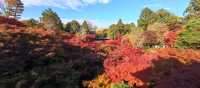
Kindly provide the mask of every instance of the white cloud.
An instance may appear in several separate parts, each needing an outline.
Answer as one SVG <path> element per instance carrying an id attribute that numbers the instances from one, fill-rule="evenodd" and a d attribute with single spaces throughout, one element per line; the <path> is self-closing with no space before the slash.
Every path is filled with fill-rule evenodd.
<path id="1" fill-rule="evenodd" d="M 26 6 L 47 6 L 51 7 L 64 8 L 70 8 L 75 10 L 81 8 L 79 7 L 87 6 L 87 5 L 99 3 L 100 4 L 106 4 L 110 2 L 112 0 L 22 0 L 22 1 L 25 5 Z"/>
<path id="2" fill-rule="evenodd" d="M 93 4 L 97 2 L 97 0 L 82 0 L 84 3 L 89 4 Z"/>
<path id="3" fill-rule="evenodd" d="M 99 0 L 100 3 L 102 3 L 106 4 L 110 2 L 110 0 Z"/>

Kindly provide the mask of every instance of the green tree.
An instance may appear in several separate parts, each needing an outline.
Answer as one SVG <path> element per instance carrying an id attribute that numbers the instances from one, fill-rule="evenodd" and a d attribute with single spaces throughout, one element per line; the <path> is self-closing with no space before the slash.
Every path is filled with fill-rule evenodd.
<path id="1" fill-rule="evenodd" d="M 143 9 L 143 10 L 138 21 L 138 26 L 145 30 L 146 30 L 149 28 L 147 27 L 155 23 L 160 23 L 169 25 L 169 26 L 175 23 L 180 23 L 182 22 L 182 18 L 175 15 L 168 11 L 169 10 L 163 9 L 159 9 L 158 11 L 154 12 L 150 9 L 148 8 L 147 8 Z"/>
<path id="2" fill-rule="evenodd" d="M 138 21 L 138 26 L 145 30 L 147 29 L 148 25 L 152 24 L 155 20 L 154 16 L 155 18 L 154 14 L 155 15 L 153 11 L 152 10 L 148 8 L 144 8 L 141 13 L 140 17 Z"/>
<path id="3" fill-rule="evenodd" d="M 59 17 L 56 12 L 52 11 L 52 9 L 45 9 L 47 10 L 43 11 L 41 19 L 43 24 L 44 24 L 44 28 L 49 29 L 54 29 L 63 30 L 63 26 L 61 21 Z"/>
<path id="4" fill-rule="evenodd" d="M 117 39 L 116 38 L 120 36 L 118 35 L 125 35 L 131 32 L 131 29 L 132 31 L 135 27 L 135 24 L 133 23 L 128 24 L 124 24 L 121 19 L 120 19 L 117 24 L 113 24 L 109 27 L 110 31 L 108 32 L 108 36 L 113 39 Z"/>
<path id="5" fill-rule="evenodd" d="M 83 34 L 89 34 L 90 30 L 89 23 L 88 25 L 87 21 L 84 21 L 82 24 L 82 30 Z"/>
<path id="6" fill-rule="evenodd" d="M 76 33 L 80 32 L 80 29 L 81 27 L 78 21 L 74 20 L 72 21 L 67 23 L 66 26 L 65 30 L 72 33 Z"/>
<path id="7" fill-rule="evenodd" d="M 131 24 L 125 24 L 125 28 L 127 31 L 127 33 L 126 34 L 131 32 L 132 30 L 136 28 L 136 25 L 133 23 L 129 23 Z"/>
<path id="8" fill-rule="evenodd" d="M 116 24 L 119 25 L 123 25 L 122 19 L 119 19 L 118 23 Z"/>
<path id="9" fill-rule="evenodd" d="M 177 16 L 176 16 L 167 10 L 165 9 L 159 9 L 159 10 L 155 12 L 156 17 L 155 15 L 156 18 L 156 22 L 168 24 L 167 25 L 173 24 L 179 22 L 181 22 L 181 18 Z"/>
<path id="10" fill-rule="evenodd" d="M 122 23 L 122 19 L 119 19 L 118 24 L 117 22 L 116 29 L 115 29 L 117 33 L 118 31 L 118 33 L 123 35 L 126 34 L 125 26 L 123 22 Z"/>
<path id="11" fill-rule="evenodd" d="M 125 26 L 121 19 L 120 18 L 117 24 L 113 24 L 108 28 L 110 29 L 109 34 L 108 34 L 110 38 L 115 39 L 120 36 L 119 35 L 119 34 L 122 35 L 126 34 L 125 33 L 125 28 L 124 30 Z"/>
<path id="12" fill-rule="evenodd" d="M 190 19 L 194 18 L 192 19 L 199 18 L 200 18 L 200 0 L 191 0 L 190 4 L 189 5 L 186 9 L 185 13 L 186 17 L 186 19 Z"/>
<path id="13" fill-rule="evenodd" d="M 183 32 L 179 34 L 176 42 L 176 47 L 181 48 L 191 48 L 200 49 L 200 19 L 194 19 L 196 20 L 192 20 L 188 21 L 188 22 L 186 26 L 186 31 Z"/>
<path id="14" fill-rule="evenodd" d="M 116 27 L 117 29 L 116 24 L 112 24 L 109 28 L 109 30 L 107 34 L 109 38 L 114 39 L 116 38 Z"/>

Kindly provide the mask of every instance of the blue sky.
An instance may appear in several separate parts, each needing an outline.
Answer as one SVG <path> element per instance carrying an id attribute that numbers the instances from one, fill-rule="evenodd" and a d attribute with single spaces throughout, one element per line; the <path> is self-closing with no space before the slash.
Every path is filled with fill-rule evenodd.
<path id="1" fill-rule="evenodd" d="M 24 2 L 25 6 L 25 10 L 22 16 L 22 19 L 36 18 L 40 17 L 43 10 L 47 8 L 52 8 L 59 15 L 63 22 L 67 22 L 74 19 L 79 21 L 80 22 L 84 21 L 82 20 L 87 20 L 96 26 L 104 28 L 109 26 L 110 24 L 115 23 L 121 18 L 125 23 L 136 22 L 139 16 L 141 11 L 144 7 L 148 7 L 154 10 L 161 9 L 159 8 L 164 8 L 172 12 L 177 15 L 182 16 L 185 9 L 188 5 L 190 0 L 21 0 Z"/>

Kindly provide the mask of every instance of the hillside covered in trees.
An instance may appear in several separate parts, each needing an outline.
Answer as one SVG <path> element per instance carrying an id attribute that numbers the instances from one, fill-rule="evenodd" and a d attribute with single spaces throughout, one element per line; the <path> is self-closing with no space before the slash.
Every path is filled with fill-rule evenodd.
<path id="1" fill-rule="evenodd" d="M 110 27 L 103 30 L 99 30 L 88 21 L 84 20 L 81 24 L 78 20 L 73 20 L 67 23 L 63 23 L 57 13 L 50 8 L 43 11 L 39 20 L 34 19 L 24 20 L 19 20 L 25 6 L 21 0 L 5 0 L 1 6 L 0 27 L 0 88 L 200 88 L 200 0 L 191 0 L 189 5 L 184 12 L 185 16 L 180 17 L 163 8 L 155 11 L 147 7 L 142 10 L 137 23 L 124 23 L 122 19 L 121 19 L 115 24 L 110 25 Z"/>

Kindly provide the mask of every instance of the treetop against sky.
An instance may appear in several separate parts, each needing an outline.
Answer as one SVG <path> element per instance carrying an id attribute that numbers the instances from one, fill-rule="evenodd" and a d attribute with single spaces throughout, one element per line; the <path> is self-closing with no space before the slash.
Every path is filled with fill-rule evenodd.
<path id="1" fill-rule="evenodd" d="M 185 9 L 188 5 L 190 0 L 22 0 L 25 6 L 25 10 L 22 15 L 22 19 L 26 19 L 33 18 L 38 19 L 41 15 L 42 11 L 43 11 L 48 8 L 52 8 L 61 18 L 63 22 L 67 22 L 73 20 L 73 19 L 77 20 L 81 22 L 86 19 L 88 20 L 99 27 L 108 27 L 110 24 L 115 23 L 121 18 L 123 21 L 127 23 L 134 22 L 136 23 L 138 19 L 142 9 L 145 7 L 149 7 L 150 9 L 157 10 L 161 8 L 164 8 L 179 16 L 182 16 Z M 4 1 L 2 0 L 0 0 L 0 1 Z"/>

